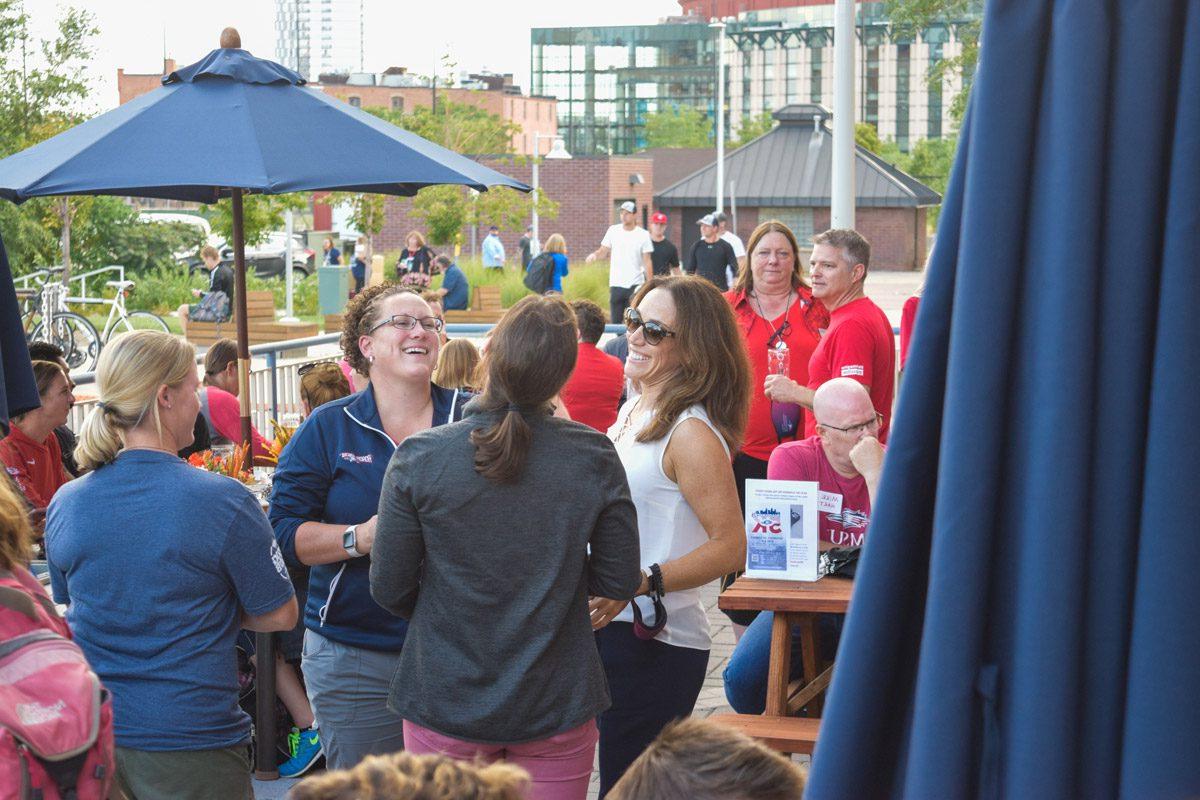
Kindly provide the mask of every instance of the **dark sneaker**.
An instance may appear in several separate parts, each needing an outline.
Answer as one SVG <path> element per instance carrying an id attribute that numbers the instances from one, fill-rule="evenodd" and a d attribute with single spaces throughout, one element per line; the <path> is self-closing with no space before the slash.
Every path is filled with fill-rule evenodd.
<path id="1" fill-rule="evenodd" d="M 311 728 L 295 732 L 289 736 L 289 744 L 295 743 L 292 757 L 279 767 L 279 775 L 283 778 L 291 778 L 301 776 L 314 766 L 324 753 L 321 744 L 316 728 Z"/>

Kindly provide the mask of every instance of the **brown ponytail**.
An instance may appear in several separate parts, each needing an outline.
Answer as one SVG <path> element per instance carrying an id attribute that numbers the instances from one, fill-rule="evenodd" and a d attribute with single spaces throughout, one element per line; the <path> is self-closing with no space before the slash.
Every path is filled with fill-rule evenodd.
<path id="1" fill-rule="evenodd" d="M 512 483 L 519 478 L 532 443 L 533 431 L 525 416 L 529 414 L 549 414 L 549 402 L 559 393 L 576 365 L 578 334 L 573 311 L 560 297 L 527 296 L 511 308 L 499 322 L 488 344 L 486 355 L 481 365 L 485 384 L 483 395 L 476 401 L 484 412 L 502 412 L 499 421 L 489 427 L 472 432 L 470 439 L 475 448 L 475 469 L 483 477 L 497 483 Z"/>

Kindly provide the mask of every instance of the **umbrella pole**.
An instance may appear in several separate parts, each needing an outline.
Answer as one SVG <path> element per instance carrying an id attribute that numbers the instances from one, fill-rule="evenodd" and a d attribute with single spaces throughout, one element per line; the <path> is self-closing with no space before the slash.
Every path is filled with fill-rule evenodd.
<path id="1" fill-rule="evenodd" d="M 250 447 L 252 440 L 251 431 L 249 378 L 250 362 L 248 334 L 244 229 L 242 190 L 234 187 L 231 191 L 235 277 L 235 311 L 238 363 L 239 404 L 242 442 L 247 446 L 246 461 L 243 465 L 243 469 L 251 469 L 252 453 Z"/>
<path id="2" fill-rule="evenodd" d="M 239 403 L 241 422 L 241 438 L 246 447 L 246 460 L 242 467 L 248 470 L 252 468 L 252 426 L 250 417 L 249 376 L 250 360 L 248 334 L 243 204 L 242 189 L 233 188 L 231 193 L 235 274 L 236 318 L 238 358 Z M 273 780 L 278 778 L 275 741 L 276 737 L 275 642 L 271 633 L 256 633 L 255 640 L 257 655 L 256 666 L 255 777 L 260 780 Z"/>

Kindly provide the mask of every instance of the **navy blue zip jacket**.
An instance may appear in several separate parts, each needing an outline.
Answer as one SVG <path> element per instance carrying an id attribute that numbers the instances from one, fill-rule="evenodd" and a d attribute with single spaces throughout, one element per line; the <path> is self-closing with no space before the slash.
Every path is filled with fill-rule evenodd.
<path id="1" fill-rule="evenodd" d="M 397 445 L 384 432 L 371 386 L 359 393 L 321 405 L 300 427 L 285 449 L 273 480 L 269 517 L 276 538 L 289 564 L 300 567 L 295 548 L 296 531 L 304 522 L 312 521 L 349 526 L 365 522 L 377 513 L 383 477 Z M 369 595 L 369 556 L 311 567 L 307 602 L 304 611 L 305 626 L 327 638 L 351 646 L 383 651 L 400 651 L 406 634 L 407 622 L 382 609 Z M 434 427 L 460 419 L 465 398 L 454 391 L 431 386 Z"/>

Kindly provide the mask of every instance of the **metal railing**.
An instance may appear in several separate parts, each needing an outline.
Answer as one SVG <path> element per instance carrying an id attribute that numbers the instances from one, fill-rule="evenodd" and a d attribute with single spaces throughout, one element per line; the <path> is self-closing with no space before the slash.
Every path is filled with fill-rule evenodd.
<path id="1" fill-rule="evenodd" d="M 279 420 L 281 414 L 301 412 L 298 370 L 303 364 L 340 358 L 340 352 L 325 354 L 309 355 L 309 348 L 337 345 L 342 335 L 338 332 L 299 339 L 250 346 L 251 357 L 265 358 L 265 364 L 251 369 L 249 382 L 251 419 L 255 428 L 269 438 L 272 432 L 269 424 L 272 419 Z M 77 400 L 67 421 L 68 427 L 77 432 L 87 414 L 99 398 L 88 394 L 87 387 L 95 382 L 95 372 L 82 372 L 71 375 L 77 386 Z M 451 323 L 446 326 L 447 334 L 453 336 L 486 336 L 495 326 L 491 323 Z M 607 325 L 605 333 L 616 334 L 624 330 L 623 326 Z M 206 350 L 197 352 L 197 364 L 202 363 Z M 304 355 L 285 357 L 288 352 L 304 351 Z"/>
<path id="2" fill-rule="evenodd" d="M 108 265 L 76 275 L 72 275 L 68 282 L 68 293 L 71 285 L 79 281 L 79 291 L 77 295 L 65 297 L 65 301 L 69 303 L 100 304 L 112 301 L 108 298 L 94 294 L 89 297 L 87 279 L 115 271 L 118 277 L 105 279 L 125 281 L 125 268 L 121 265 Z M 41 269 L 30 273 L 14 278 L 14 286 L 18 289 L 23 289 L 27 290 L 37 288 L 35 281 L 51 274 L 48 269 Z"/>

